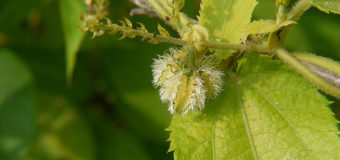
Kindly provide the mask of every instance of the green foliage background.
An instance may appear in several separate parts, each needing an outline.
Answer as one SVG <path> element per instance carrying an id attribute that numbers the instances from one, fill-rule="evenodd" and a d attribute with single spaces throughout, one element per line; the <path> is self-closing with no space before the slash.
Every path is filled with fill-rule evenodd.
<path id="1" fill-rule="evenodd" d="M 67 87 L 66 72 L 65 43 L 70 35 L 64 36 L 63 21 L 60 5 L 64 0 L 0 0 L 0 159 L 9 160 L 32 159 L 74 159 L 78 160 L 107 159 L 172 159 L 173 155 L 167 152 L 169 145 L 168 139 L 169 133 L 165 130 L 170 124 L 171 116 L 167 110 L 167 105 L 161 103 L 157 90 L 153 88 L 151 81 L 152 75 L 150 66 L 156 56 L 165 52 L 170 46 L 166 44 L 152 45 L 136 39 L 117 40 L 119 36 L 104 36 L 91 40 L 89 34 L 86 35 L 80 48 L 73 78 L 72 87 Z M 340 25 L 339 16 L 320 12 L 316 9 L 309 9 L 288 36 L 285 45 L 289 49 L 316 53 L 340 61 L 340 40 L 339 31 Z M 127 17 L 134 22 L 143 22 L 152 31 L 156 31 L 157 24 L 160 20 L 143 16 L 129 17 L 129 10 L 134 7 L 128 0 L 111 0 L 110 15 L 115 21 Z M 275 17 L 275 5 L 273 0 L 259 0 L 253 19 L 271 18 Z M 200 1 L 188 1 L 184 9 L 191 17 L 196 18 Z M 340 114 L 340 101 L 328 97 L 335 102 L 331 106 L 339 120 Z"/>

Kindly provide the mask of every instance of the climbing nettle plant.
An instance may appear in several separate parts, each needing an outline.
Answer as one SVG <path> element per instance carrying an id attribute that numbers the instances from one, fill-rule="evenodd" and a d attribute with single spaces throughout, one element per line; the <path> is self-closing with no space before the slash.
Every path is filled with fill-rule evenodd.
<path id="1" fill-rule="evenodd" d="M 287 52 L 282 44 L 289 31 L 297 22 L 302 14 L 312 6 L 316 7 L 325 12 L 340 14 L 340 0 L 301 0 L 294 2 L 287 0 L 276 0 L 277 11 L 276 19 L 267 19 L 251 21 L 252 13 L 258 2 L 254 0 L 202 0 L 199 14 L 196 19 L 192 19 L 182 12 L 186 0 L 131 0 L 139 7 L 131 10 L 130 15 L 138 15 L 142 14 L 152 17 L 158 17 L 178 32 L 179 37 L 173 37 L 162 26 L 158 24 L 158 33 L 148 31 L 144 24 L 139 22 L 133 23 L 128 19 L 120 20 L 116 23 L 112 23 L 108 17 L 108 0 L 85 0 L 88 10 L 81 18 L 83 22 L 80 29 L 92 32 L 94 37 L 107 33 L 112 35 L 119 32 L 123 35 L 120 39 L 140 37 L 151 44 L 168 43 L 176 45 L 154 60 L 152 67 L 153 71 L 153 85 L 159 89 L 160 99 L 169 105 L 169 111 L 174 115 L 170 127 L 166 130 L 170 131 L 170 147 L 169 151 L 173 151 L 175 159 L 299 159 L 318 159 L 323 160 L 340 159 L 340 145 L 339 132 L 336 126 L 337 121 L 327 106 L 331 103 L 319 90 L 331 96 L 340 98 L 340 64 L 330 59 L 307 53 Z"/>

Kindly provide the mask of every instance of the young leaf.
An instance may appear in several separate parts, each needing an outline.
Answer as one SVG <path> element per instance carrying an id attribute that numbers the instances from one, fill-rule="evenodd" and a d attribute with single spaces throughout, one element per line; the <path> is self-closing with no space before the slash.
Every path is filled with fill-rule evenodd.
<path id="1" fill-rule="evenodd" d="M 332 12 L 330 13 L 340 14 L 340 0 L 310 0 L 310 1 L 314 7 L 315 7 L 327 13 Z"/>
<path id="2" fill-rule="evenodd" d="M 85 33 L 80 30 L 79 27 L 81 25 L 80 14 L 85 12 L 85 8 L 84 1 L 82 0 L 59 0 L 60 10 L 63 26 L 65 42 L 66 50 L 66 74 L 68 83 L 71 83 L 73 71 L 76 63 L 76 56 L 78 51 L 80 47 L 85 34 Z"/>
<path id="3" fill-rule="evenodd" d="M 170 35 L 166 29 L 164 28 L 159 24 L 158 25 L 158 30 L 161 35 L 168 37 L 170 37 Z"/>
<path id="4" fill-rule="evenodd" d="M 285 20 L 287 21 L 284 21 L 277 26 L 276 27 L 274 31 L 270 33 L 268 40 L 268 47 L 272 49 L 272 48 L 276 48 L 282 45 L 283 42 L 289 31 L 292 26 L 292 25 L 296 24 L 296 22 L 289 20 Z"/>
<path id="5" fill-rule="evenodd" d="M 209 37 L 210 41 L 220 41 L 234 43 L 240 43 L 241 34 L 244 30 L 246 26 L 250 21 L 253 11 L 257 3 L 256 0 L 239 0 L 235 1 L 229 0 L 202 0 L 200 14 L 199 18 L 199 22 L 202 26 L 206 27 L 209 33 Z M 221 58 L 225 58 L 230 55 L 230 51 L 218 51 L 218 54 L 221 55 Z"/>
<path id="6" fill-rule="evenodd" d="M 170 0 L 146 0 L 148 3 L 152 8 L 159 16 L 161 18 L 165 21 L 169 23 L 169 25 L 170 25 L 180 33 L 184 26 L 185 26 L 190 22 L 194 22 L 188 16 L 181 12 L 178 13 L 177 17 L 175 17 L 174 12 L 174 7 L 179 10 L 180 10 L 180 8 L 184 6 L 184 0 L 174 0 L 176 1 Z M 173 19 L 176 19 L 179 18 L 178 21 Z"/>
<path id="7" fill-rule="evenodd" d="M 24 65 L 9 51 L 2 49 L 0 51 L 0 74 L 3 76 L 0 80 L 0 118 L 0 155 L 1 159 L 12 160 L 23 159 L 26 153 L 26 151 L 31 144 L 35 128 L 34 121 L 35 112 L 35 108 L 34 93 L 32 85 L 32 78 L 30 73 Z"/>
<path id="8" fill-rule="evenodd" d="M 327 159 L 339 159 L 340 155 L 339 151 L 340 141 L 336 125 L 337 121 L 333 116 L 333 114 L 327 106 L 330 102 L 323 96 L 318 91 L 315 87 L 285 65 L 278 61 L 272 61 L 269 57 L 247 54 L 241 61 L 238 69 L 236 75 L 230 73 L 223 92 L 219 99 L 213 101 L 205 107 L 206 109 L 200 112 L 195 112 L 184 116 L 180 115 L 175 115 L 169 128 L 171 132 L 170 137 L 171 145 L 169 150 L 174 151 L 175 159 L 239 159 L 243 160 L 256 159 L 316 159 L 320 160 Z"/>
<path id="9" fill-rule="evenodd" d="M 254 21 L 248 24 L 245 28 L 245 30 L 243 34 L 242 35 L 242 41 L 245 41 L 247 39 L 248 35 L 255 34 L 264 34 L 269 33 L 274 31 L 276 27 L 276 23 L 275 20 L 271 19 L 267 19 L 269 20 L 262 20 Z"/>

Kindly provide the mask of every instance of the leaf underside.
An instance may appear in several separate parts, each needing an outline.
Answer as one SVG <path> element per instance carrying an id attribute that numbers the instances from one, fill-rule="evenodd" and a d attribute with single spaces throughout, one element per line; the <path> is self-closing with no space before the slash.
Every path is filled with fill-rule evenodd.
<path id="1" fill-rule="evenodd" d="M 297 159 L 301 160 L 306 159 L 340 159 L 340 143 L 335 119 L 331 110 L 327 107 L 331 102 L 318 92 L 316 88 L 299 75 L 286 66 L 277 61 L 273 61 L 268 57 L 261 56 L 253 54 L 248 54 L 241 61 L 238 69 L 236 75 L 229 74 L 225 83 L 223 94 L 216 100 L 209 102 L 203 111 L 199 111 L 185 115 L 175 115 L 169 128 L 171 132 L 170 137 L 171 144 L 170 151 L 174 151 L 175 159 L 242 159 L 246 160 L 253 159 Z"/>
<path id="2" fill-rule="evenodd" d="M 256 0 L 202 0 L 201 5 L 200 15 L 198 18 L 199 22 L 202 26 L 206 27 L 209 33 L 209 41 L 218 41 L 234 43 L 240 43 L 241 35 L 244 31 L 246 25 L 250 22 L 253 11 L 257 3 Z M 233 52 L 227 51 L 216 51 L 220 58 L 227 58 Z"/>

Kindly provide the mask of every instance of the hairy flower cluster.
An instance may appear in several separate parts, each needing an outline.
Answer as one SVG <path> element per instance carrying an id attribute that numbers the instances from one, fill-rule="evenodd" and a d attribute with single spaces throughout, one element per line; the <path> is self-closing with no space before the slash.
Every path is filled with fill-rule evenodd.
<path id="1" fill-rule="evenodd" d="M 216 97 L 221 90 L 222 84 L 223 83 L 222 78 L 223 73 L 216 68 L 215 64 L 211 58 L 205 58 L 199 59 L 192 65 L 188 59 L 188 51 L 185 47 L 182 50 L 170 49 L 170 53 L 160 57 L 156 60 L 152 66 L 153 70 L 153 83 L 156 87 L 160 87 L 159 93 L 163 102 L 168 102 L 170 106 L 169 105 L 169 110 L 172 114 L 176 113 L 180 113 L 185 114 L 191 111 L 198 109 L 203 109 L 205 102 L 207 98 L 212 98 Z"/>

